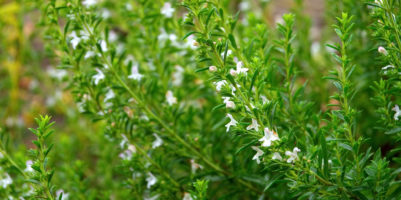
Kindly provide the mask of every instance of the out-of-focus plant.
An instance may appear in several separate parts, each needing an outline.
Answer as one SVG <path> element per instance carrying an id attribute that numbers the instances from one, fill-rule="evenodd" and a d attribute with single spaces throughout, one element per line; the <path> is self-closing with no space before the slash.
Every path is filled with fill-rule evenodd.
<path id="1" fill-rule="evenodd" d="M 38 129 L 30 129 L 39 139 L 34 141 L 33 161 L 29 161 L 23 147 L 18 147 L 7 129 L 2 130 L 0 182 L 0 196 L 5 198 L 54 199 L 257 199 L 399 199 L 401 195 L 398 175 L 397 148 L 389 147 L 378 148 L 375 133 L 399 135 L 398 118 L 401 113 L 397 105 L 399 48 L 398 2 L 390 0 L 371 2 L 326 0 L 333 5 L 326 8 L 329 25 L 335 23 L 334 28 L 322 27 L 322 41 L 312 41 L 310 35 L 311 19 L 305 13 L 305 1 L 296 0 L 290 10 L 294 13 L 283 14 L 272 27 L 263 12 L 268 2 L 216 0 L 150 1 L 43 0 L 28 2 L 30 6 L 39 8 L 41 16 L 38 32 L 44 40 L 44 51 L 49 62 L 59 66 L 48 73 L 59 81 L 53 87 L 66 89 L 66 93 L 58 99 L 66 100 L 72 97 L 80 114 L 69 108 L 68 102 L 48 103 L 59 106 L 65 116 L 54 117 L 65 133 L 55 135 L 55 146 L 51 153 L 46 139 L 50 133 L 49 117 L 40 117 Z M 385 63 L 380 81 L 374 69 L 376 63 Z M 375 58 L 369 50 L 377 42 L 380 46 Z M 370 96 L 374 93 L 378 94 L 371 100 L 357 98 Z M 321 45 L 327 42 L 327 50 Z M 42 81 L 45 86 L 51 83 Z"/>

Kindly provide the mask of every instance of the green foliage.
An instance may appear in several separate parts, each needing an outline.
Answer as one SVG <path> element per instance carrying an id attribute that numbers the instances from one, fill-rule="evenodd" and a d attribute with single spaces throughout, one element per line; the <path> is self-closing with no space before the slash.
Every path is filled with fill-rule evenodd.
<path id="1" fill-rule="evenodd" d="M 6 96 L 0 96 L 0 107 L 8 106 L 1 112 L 0 173 L 0 199 L 7 199 L 172 199 L 196 200 L 219 199 L 401 199 L 400 180 L 401 162 L 398 145 L 401 131 L 399 102 L 400 82 L 399 77 L 401 62 L 400 2 L 395 0 L 366 1 L 326 1 L 325 15 L 318 19 L 315 15 L 310 15 L 304 1 L 295 0 L 287 14 L 272 16 L 275 6 L 273 1 L 185 0 L 181 1 L 107 0 L 45 0 L 39 1 L 14 2 L 0 8 L 0 28 L 17 32 L 17 38 L 0 31 L 0 64 L 5 63 L 6 69 L 0 69 L 0 88 L 5 90 Z M 42 46 L 25 44 L 25 35 L 30 30 Z M 55 127 L 48 116 L 32 119 L 39 113 L 49 113 L 57 123 Z M 31 126 L 34 120 L 39 126 L 28 134 L 24 127 Z M 26 91 L 20 88 L 24 81 L 32 85 L 36 79 L 39 85 L 27 87 Z M 48 74 L 43 73 L 45 64 L 58 67 L 46 67 Z M 21 68 L 26 69 L 26 74 L 18 74 Z M 14 49 L 23 49 L 27 56 L 20 52 Z M 2 13 L 17 17 L 11 19 Z M 322 20 L 317 27 L 315 20 Z M 29 143 L 33 135 L 36 139 Z"/>

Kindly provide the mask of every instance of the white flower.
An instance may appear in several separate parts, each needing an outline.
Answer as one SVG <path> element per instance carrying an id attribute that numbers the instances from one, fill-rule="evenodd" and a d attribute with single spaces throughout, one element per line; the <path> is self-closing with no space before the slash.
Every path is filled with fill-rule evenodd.
<path id="1" fill-rule="evenodd" d="M 87 59 L 92 57 L 95 56 L 95 52 L 91 51 L 87 51 L 84 57 L 84 59 Z"/>
<path id="2" fill-rule="evenodd" d="M 26 172 L 34 172 L 34 169 L 32 168 L 33 162 L 32 160 L 28 160 L 27 162 L 26 160 L 26 168 L 23 170 Z"/>
<path id="3" fill-rule="evenodd" d="M 256 146 L 251 146 L 252 149 L 256 151 L 256 153 L 253 157 L 252 160 L 256 160 L 257 164 L 260 164 L 260 158 L 258 158 L 264 154 L 264 153 L 261 149 Z"/>
<path id="4" fill-rule="evenodd" d="M 155 133 L 153 133 L 153 134 L 156 139 L 152 144 L 152 148 L 154 149 L 162 145 L 163 144 L 163 140 Z"/>
<path id="5" fill-rule="evenodd" d="M 232 51 L 230 50 L 228 50 L 226 56 L 229 57 L 232 53 Z M 225 52 L 222 52 L 221 55 L 221 57 L 224 57 Z"/>
<path id="6" fill-rule="evenodd" d="M 250 69 L 246 68 L 243 68 L 243 62 L 241 61 L 239 62 L 237 62 L 236 69 L 236 70 L 238 74 L 245 73 L 246 75 L 246 72 Z"/>
<path id="7" fill-rule="evenodd" d="M 131 4 L 127 2 L 125 6 L 128 11 L 129 9 L 129 11 L 133 9 L 133 8 Z"/>
<path id="8" fill-rule="evenodd" d="M 180 66 L 176 65 L 175 67 L 175 71 L 176 72 L 172 73 L 172 84 L 175 86 L 180 86 L 182 83 L 184 78 L 183 73 L 184 73 L 184 69 Z"/>
<path id="9" fill-rule="evenodd" d="M 384 55 L 387 55 L 388 54 L 387 50 L 383 47 L 382 46 L 378 47 L 378 52 Z"/>
<path id="10" fill-rule="evenodd" d="M 230 122 L 224 126 L 227 128 L 226 131 L 227 132 L 228 132 L 231 126 L 236 126 L 238 122 L 235 120 L 231 114 L 227 113 L 227 115 L 226 115 L 230 120 Z"/>
<path id="11" fill-rule="evenodd" d="M 135 146 L 130 144 L 129 146 L 128 144 L 128 149 L 123 152 L 119 154 L 119 157 L 125 160 L 130 160 L 132 157 L 135 152 L 136 154 L 136 150 Z"/>
<path id="12" fill-rule="evenodd" d="M 294 161 L 299 159 L 297 153 L 301 151 L 299 148 L 295 147 L 292 152 L 290 151 L 286 151 L 285 154 L 286 155 L 290 157 L 287 159 L 287 163 L 293 163 Z"/>
<path id="13" fill-rule="evenodd" d="M 222 87 L 226 84 L 227 84 L 227 81 L 223 80 L 222 81 L 214 82 L 215 87 L 216 85 L 216 89 L 219 93 L 220 92 Z"/>
<path id="14" fill-rule="evenodd" d="M 105 40 L 101 40 L 100 43 L 101 50 L 104 52 L 107 52 L 108 48 L 107 49 L 107 44 Z"/>
<path id="15" fill-rule="evenodd" d="M 106 94 L 104 100 L 104 102 L 106 102 L 115 97 L 115 95 L 112 89 L 110 89 Z"/>
<path id="16" fill-rule="evenodd" d="M 217 67 L 215 66 L 210 66 L 209 69 L 210 72 L 216 72 L 217 71 Z"/>
<path id="17" fill-rule="evenodd" d="M 259 130 L 259 126 L 260 126 L 257 121 L 256 119 L 252 118 L 252 124 L 247 127 L 246 130 L 248 130 L 255 129 L 253 130 L 257 131 Z"/>
<path id="18" fill-rule="evenodd" d="M 198 47 L 194 44 L 196 44 L 196 38 L 192 35 L 186 38 L 185 46 L 188 48 L 195 49 Z"/>
<path id="19" fill-rule="evenodd" d="M 12 184 L 13 180 L 11 178 L 8 173 L 4 173 L 4 176 L 6 176 L 1 178 L 3 179 L 0 179 L 0 187 L 4 188 L 4 189 L 8 187 L 8 185 Z"/>
<path id="20" fill-rule="evenodd" d="M 54 69 L 53 67 L 49 67 L 51 68 L 48 68 L 47 72 L 50 76 L 59 80 L 61 80 L 66 76 L 68 75 L 67 71 L 62 69 Z"/>
<path id="21" fill-rule="evenodd" d="M 229 97 L 221 97 L 223 98 L 223 102 L 226 104 L 226 108 L 229 108 L 234 109 L 235 107 L 235 103 L 229 99 L 231 98 Z"/>
<path id="22" fill-rule="evenodd" d="M 241 11 L 245 11 L 250 9 L 250 5 L 249 2 L 242 2 L 239 4 L 239 8 Z"/>
<path id="23" fill-rule="evenodd" d="M 388 65 L 384 67 L 382 67 L 382 70 L 386 70 L 392 68 L 396 68 L 392 65 Z"/>
<path id="24" fill-rule="evenodd" d="M 264 131 L 264 135 L 259 141 L 263 142 L 261 146 L 265 147 L 269 147 L 271 146 L 273 141 L 279 140 L 278 134 L 273 131 L 270 131 L 269 128 L 265 128 Z"/>
<path id="25" fill-rule="evenodd" d="M 270 102 L 267 98 L 266 96 L 262 95 L 260 97 L 262 100 L 263 105 L 269 103 Z"/>
<path id="26" fill-rule="evenodd" d="M 109 34 L 108 38 L 110 42 L 114 42 L 118 40 L 118 34 L 116 32 L 112 31 L 110 31 Z"/>
<path id="27" fill-rule="evenodd" d="M 281 156 L 278 152 L 274 152 L 272 158 L 274 160 L 278 160 L 282 161 L 282 157 Z"/>
<path id="28" fill-rule="evenodd" d="M 77 35 L 75 31 L 72 31 L 70 35 L 69 33 L 69 37 L 73 38 L 70 40 L 70 42 L 71 44 L 74 49 L 75 49 L 80 42 L 81 40 L 81 38 L 77 36 Z"/>
<path id="29" fill-rule="evenodd" d="M 60 189 L 56 191 L 56 194 L 57 198 L 55 199 L 59 200 L 60 198 L 61 193 L 62 195 L 62 196 L 61 200 L 67 200 L 69 196 L 69 194 L 64 192 L 64 190 Z"/>
<path id="30" fill-rule="evenodd" d="M 129 143 L 129 141 L 127 137 L 125 136 L 127 135 L 122 134 L 122 141 L 120 142 L 120 146 L 122 149 L 126 146 L 125 145 Z"/>
<path id="31" fill-rule="evenodd" d="M 161 15 L 162 13 L 165 17 L 170 18 L 172 17 L 175 10 L 176 9 L 172 8 L 171 3 L 167 2 L 166 2 L 161 9 Z"/>
<path id="32" fill-rule="evenodd" d="M 103 19 L 105 19 L 110 18 L 111 14 L 111 12 L 107 9 L 103 9 L 101 15 Z"/>
<path id="33" fill-rule="evenodd" d="M 196 169 L 203 169 L 203 166 L 195 162 L 195 160 L 191 159 L 190 161 L 191 165 L 191 169 L 192 173 L 194 173 L 198 170 Z"/>
<path id="34" fill-rule="evenodd" d="M 159 36 L 158 35 L 158 39 L 160 43 L 160 44 L 164 45 L 167 40 L 170 40 L 174 46 L 179 46 L 180 44 L 175 40 L 177 40 L 177 36 L 174 34 L 173 33 L 169 34 L 164 30 L 166 29 L 161 29 L 160 32 L 161 32 Z"/>
<path id="35" fill-rule="evenodd" d="M 193 199 L 189 193 L 185 192 L 184 195 L 183 200 L 193 200 Z"/>
<path id="36" fill-rule="evenodd" d="M 104 79 L 105 77 L 105 76 L 101 70 L 97 68 L 96 67 L 96 71 L 98 72 L 95 76 L 94 74 L 93 78 L 96 86 L 99 82 L 99 81 Z"/>
<path id="37" fill-rule="evenodd" d="M 85 0 L 81 3 L 84 5 L 88 8 L 95 5 L 97 2 L 97 0 Z"/>
<path id="38" fill-rule="evenodd" d="M 398 120 L 399 116 L 401 116 L 401 112 L 399 107 L 400 106 L 396 105 L 391 109 L 394 111 L 395 111 L 394 118 L 396 120 Z"/>
<path id="39" fill-rule="evenodd" d="M 177 103 L 177 98 L 173 96 L 173 95 L 172 91 L 168 90 L 166 94 L 166 100 L 169 105 L 172 106 L 172 105 Z"/>
<path id="40" fill-rule="evenodd" d="M 232 69 L 230 69 L 230 73 L 232 76 L 236 76 L 238 74 L 236 70 Z"/>
<path id="41" fill-rule="evenodd" d="M 148 177 L 146 178 L 147 184 L 147 188 L 150 189 L 151 187 L 151 185 L 152 187 L 155 183 L 156 185 L 157 179 L 150 171 L 148 174 Z"/>
<path id="42" fill-rule="evenodd" d="M 139 73 L 138 66 L 137 64 L 134 64 L 131 69 L 131 74 L 127 77 L 130 79 L 131 79 L 139 81 L 143 78 L 143 75 Z"/>

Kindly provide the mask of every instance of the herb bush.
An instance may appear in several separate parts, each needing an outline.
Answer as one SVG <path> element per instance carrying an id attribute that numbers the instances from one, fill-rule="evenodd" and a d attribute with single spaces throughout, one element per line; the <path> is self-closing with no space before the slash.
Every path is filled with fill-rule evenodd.
<path id="1" fill-rule="evenodd" d="M 318 11 L 324 15 L 324 25 L 312 28 L 314 18 L 306 12 L 308 5 L 303 0 L 294 0 L 286 14 L 281 15 L 274 21 L 269 18 L 273 1 L 185 0 L 181 1 L 109 0 L 31 0 L 5 2 L 0 9 L 1 49 L 0 61 L 7 67 L 1 70 L 1 105 L 6 110 L 1 112 L 0 175 L 0 199 L 182 199 L 186 200 L 231 199 L 401 199 L 399 138 L 401 134 L 400 111 L 401 24 L 400 0 L 361 1 L 357 0 L 325 1 L 325 9 Z M 27 133 L 25 128 L 14 129 L 10 116 L 26 108 L 29 98 L 19 103 L 19 70 L 24 66 L 34 66 L 26 72 L 41 83 L 32 90 L 38 96 L 50 95 L 48 90 L 64 91 L 57 102 L 47 102 L 47 106 L 30 110 L 26 120 L 38 116 L 34 123 L 26 123 L 31 133 Z M 44 47 L 39 51 L 26 40 L 22 26 L 26 25 L 30 15 L 35 16 L 32 38 L 40 39 Z M 43 72 L 44 62 L 58 67 L 47 74 Z M 55 116 L 53 121 L 51 117 L 39 115 L 45 112 Z"/>

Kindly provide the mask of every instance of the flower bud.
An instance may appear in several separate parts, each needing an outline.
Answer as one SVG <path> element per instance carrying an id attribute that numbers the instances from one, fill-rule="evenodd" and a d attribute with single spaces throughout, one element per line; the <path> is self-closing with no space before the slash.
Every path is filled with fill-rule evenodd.
<path id="1" fill-rule="evenodd" d="M 216 72 L 217 71 L 217 67 L 215 66 L 210 66 L 209 69 L 210 72 Z"/>
<path id="2" fill-rule="evenodd" d="M 384 47 L 380 46 L 378 49 L 378 52 L 384 55 L 387 55 L 388 53 L 386 49 Z"/>
<path id="3" fill-rule="evenodd" d="M 237 71 L 233 69 L 232 70 L 231 68 L 230 73 L 232 76 L 236 76 L 237 75 Z"/>
<path id="4" fill-rule="evenodd" d="M 232 101 L 227 101 L 226 104 L 226 108 L 233 109 L 235 108 L 235 103 Z"/>

